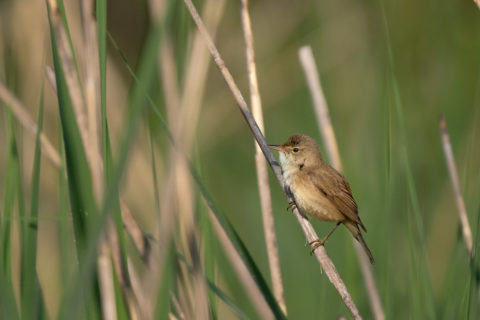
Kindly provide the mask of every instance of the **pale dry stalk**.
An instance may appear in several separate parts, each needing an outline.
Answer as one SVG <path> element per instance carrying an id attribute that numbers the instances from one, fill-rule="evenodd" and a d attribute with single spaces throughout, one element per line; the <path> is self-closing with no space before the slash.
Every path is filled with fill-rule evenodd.
<path id="1" fill-rule="evenodd" d="M 100 241 L 99 245 L 97 263 L 97 268 L 99 276 L 99 284 L 102 303 L 101 303 L 103 319 L 112 320 L 117 319 L 116 305 L 115 300 L 114 286 L 112 272 L 111 262 L 109 258 L 109 252 L 108 243 L 105 237 L 105 232 Z"/>
<path id="2" fill-rule="evenodd" d="M 464 201 L 461 192 L 458 174 L 453 153 L 446 122 L 444 115 L 440 116 L 439 124 L 443 148 L 449 172 L 450 178 L 455 196 L 456 203 L 463 236 L 467 250 L 471 257 L 473 249 L 472 233 Z"/>
<path id="3" fill-rule="evenodd" d="M 263 295 L 260 291 L 255 281 L 248 270 L 243 261 L 224 230 L 221 226 L 215 214 L 210 210 L 208 210 L 210 219 L 222 246 L 237 274 L 256 309 L 261 319 L 274 319 L 274 316 Z"/>
<path id="4" fill-rule="evenodd" d="M 305 46 L 299 49 L 299 56 L 311 93 L 318 123 L 326 149 L 328 157 L 332 165 L 337 171 L 342 172 L 342 165 L 337 142 L 336 143 L 335 133 L 331 122 L 325 97 L 321 85 L 320 80 L 312 51 L 310 46 Z M 385 320 L 385 315 L 377 287 L 371 264 L 365 255 L 362 248 L 357 242 L 353 240 L 356 254 L 360 264 L 362 273 L 369 299 L 373 315 L 376 320 Z"/>
<path id="5" fill-rule="evenodd" d="M 37 125 L 27 110 L 22 104 L 7 88 L 1 81 L 0 83 L 0 99 L 4 102 L 5 106 L 11 110 L 14 116 L 17 120 L 27 131 L 30 135 L 34 137 L 38 129 Z M 58 153 L 53 145 L 42 131 L 40 134 L 40 141 L 42 149 L 42 154 L 45 154 L 46 156 L 52 163 L 56 168 L 59 168 L 61 164 L 61 159 Z"/>
<path id="6" fill-rule="evenodd" d="M 100 127 L 98 103 L 100 99 L 99 84 L 99 75 L 98 45 L 96 33 L 96 23 L 93 16 L 93 0 L 81 0 L 83 34 L 84 38 L 84 53 L 85 61 L 84 65 L 85 69 L 84 90 L 85 94 L 87 117 L 87 128 L 86 126 L 88 144 L 84 146 L 90 150 L 92 176 L 94 180 L 94 190 L 99 204 L 103 199 L 103 181 L 102 166 L 103 162 L 100 153 L 100 147 L 101 135 L 99 135 L 99 127 Z"/>
<path id="7" fill-rule="evenodd" d="M 275 230 L 270 188 L 268 178 L 268 170 L 266 161 L 258 144 L 255 141 L 255 160 L 257 175 L 257 181 L 259 192 L 266 245 L 272 284 L 274 296 L 283 312 L 286 316 L 287 311 L 284 297 L 278 251 L 277 240 Z M 248 9 L 248 0 L 241 0 L 241 13 L 246 52 L 247 66 L 250 89 L 250 100 L 253 116 L 263 134 L 264 132 L 264 126 L 261 99 L 259 91 L 254 52 L 253 34 L 251 25 L 251 21 Z"/>
<path id="8" fill-rule="evenodd" d="M 328 156 L 334 168 L 340 172 L 342 172 L 342 166 L 340 158 L 338 146 L 328 110 L 327 104 L 320 82 L 312 51 L 310 46 L 304 46 L 299 49 L 300 61 L 302 65 L 313 100 L 318 124 L 322 134 Z"/>
<path id="9" fill-rule="evenodd" d="M 118 275 L 118 281 L 121 287 L 129 315 L 129 319 L 139 319 L 137 298 L 133 289 L 128 268 L 131 265 L 127 265 L 127 261 L 124 261 L 120 244 L 118 233 L 112 219 L 108 220 L 106 232 L 107 239 L 104 240 L 109 244 L 110 254 L 116 274 Z"/>
<path id="10" fill-rule="evenodd" d="M 268 146 L 262 133 L 248 107 L 230 72 L 226 67 L 225 64 L 212 40 L 191 0 L 184 0 L 185 3 L 192 17 L 205 40 L 212 56 L 219 70 L 227 84 L 240 110 L 251 130 L 264 154 L 287 198 L 289 202 L 293 201 L 292 197 L 285 188 L 285 184 L 280 168 Z M 324 247 L 320 246 L 313 252 L 326 274 L 329 280 L 334 286 L 352 315 L 356 319 L 362 319 L 357 308 L 337 270 L 328 256 Z M 319 239 L 312 226 L 308 220 L 302 216 L 298 209 L 294 207 L 293 212 L 306 236 L 307 241 L 311 242 Z"/>
<path id="11" fill-rule="evenodd" d="M 131 284 L 133 294 L 136 299 L 137 303 L 139 302 L 143 302 L 147 301 L 145 297 L 146 292 L 143 289 L 142 283 L 140 278 L 130 258 L 127 258 L 129 277 Z M 147 319 L 146 318 L 142 316 L 144 315 L 139 313 L 138 318 L 132 319 L 134 320 L 143 319 Z M 142 311 L 141 307 L 139 307 L 138 312 Z M 142 303 L 138 305 L 142 306 Z"/>
<path id="12" fill-rule="evenodd" d="M 177 298 L 176 297 L 172 292 L 170 296 L 170 297 L 174 307 L 178 315 L 179 315 L 180 319 L 184 320 L 186 319 L 185 314 L 182 309 Z"/>

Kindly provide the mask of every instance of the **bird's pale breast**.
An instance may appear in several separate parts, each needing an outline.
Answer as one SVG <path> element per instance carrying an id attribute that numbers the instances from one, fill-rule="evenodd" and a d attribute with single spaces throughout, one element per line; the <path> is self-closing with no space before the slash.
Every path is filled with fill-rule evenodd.
<path id="1" fill-rule="evenodd" d="M 302 212 L 311 216 L 316 219 L 324 221 L 331 221 L 335 222 L 342 221 L 345 219 L 344 215 L 338 210 L 330 200 L 311 183 L 309 179 L 305 179 L 299 170 L 285 170 L 284 173 L 285 182 L 293 194 L 297 205 Z"/>

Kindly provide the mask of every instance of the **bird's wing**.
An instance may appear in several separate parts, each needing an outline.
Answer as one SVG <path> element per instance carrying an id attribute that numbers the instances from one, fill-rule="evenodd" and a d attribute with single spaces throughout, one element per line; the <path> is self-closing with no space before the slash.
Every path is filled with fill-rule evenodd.
<path id="1" fill-rule="evenodd" d="M 356 202 L 353 198 L 350 186 L 344 177 L 337 171 L 333 168 L 329 167 L 321 172 L 316 171 L 311 171 L 308 175 L 311 181 L 320 192 L 324 194 L 327 199 L 329 199 L 342 214 L 349 219 L 357 223 L 366 231 L 366 230 L 358 215 L 358 210 Z"/>

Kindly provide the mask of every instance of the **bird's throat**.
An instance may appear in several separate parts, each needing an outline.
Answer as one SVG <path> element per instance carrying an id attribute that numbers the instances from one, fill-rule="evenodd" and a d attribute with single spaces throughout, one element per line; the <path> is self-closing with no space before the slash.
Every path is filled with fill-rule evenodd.
<path id="1" fill-rule="evenodd" d="M 287 157 L 284 153 L 280 153 L 279 156 L 280 163 L 282 168 L 282 172 L 285 182 L 286 185 L 290 187 L 294 176 L 299 169 L 298 168 L 292 160 Z"/>

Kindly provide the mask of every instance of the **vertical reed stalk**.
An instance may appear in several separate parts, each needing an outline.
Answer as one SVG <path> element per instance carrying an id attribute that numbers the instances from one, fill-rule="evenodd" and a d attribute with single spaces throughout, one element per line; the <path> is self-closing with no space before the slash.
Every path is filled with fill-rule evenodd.
<path id="1" fill-rule="evenodd" d="M 299 49 L 299 56 L 310 90 L 313 100 L 318 123 L 328 155 L 332 165 L 337 171 L 342 172 L 342 166 L 334 131 L 330 118 L 326 101 L 321 85 L 312 51 L 310 46 L 305 46 Z M 359 260 L 369 299 L 373 315 L 376 320 L 385 320 L 385 315 L 376 284 L 371 264 L 365 255 L 360 245 L 354 240 L 353 240 L 358 260 Z"/>
<path id="2" fill-rule="evenodd" d="M 464 201 L 461 193 L 457 169 L 456 167 L 446 122 L 444 115 L 440 115 L 439 124 L 443 148 L 448 168 L 453 190 L 458 211 L 457 210 L 462 230 L 463 237 L 468 252 L 471 257 L 472 255 L 473 248 L 472 241 L 472 233 Z"/>
<path id="3" fill-rule="evenodd" d="M 255 160 L 257 175 L 257 182 L 259 191 L 264 230 L 265 239 L 274 295 L 285 315 L 287 314 L 286 304 L 284 299 L 283 288 L 278 252 L 277 240 L 275 230 L 270 189 L 268 178 L 268 170 L 266 161 L 258 144 L 255 142 Z M 241 0 L 241 7 L 242 24 L 245 43 L 247 66 L 250 89 L 250 102 L 254 118 L 263 134 L 264 130 L 263 116 L 261 100 L 258 84 L 256 69 L 252 28 L 251 21 L 248 9 L 248 0 Z"/>

